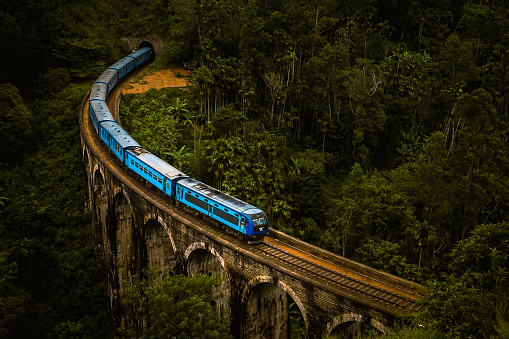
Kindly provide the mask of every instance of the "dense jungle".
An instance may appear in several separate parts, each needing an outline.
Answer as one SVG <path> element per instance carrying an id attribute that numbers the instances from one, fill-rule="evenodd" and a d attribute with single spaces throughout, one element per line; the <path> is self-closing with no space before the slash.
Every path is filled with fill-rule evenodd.
<path id="1" fill-rule="evenodd" d="M 107 268 L 95 259 L 91 236 L 91 216 L 84 204 L 84 174 L 81 161 L 78 116 L 79 105 L 97 75 L 130 51 L 121 36 L 157 35 L 165 40 L 164 49 L 150 67 L 154 69 L 192 65 L 191 85 L 122 96 L 121 115 L 125 128 L 144 147 L 186 173 L 263 209 L 270 217 L 272 227 L 326 249 L 384 271 L 426 285 L 421 312 L 404 320 L 386 335 L 367 330 L 365 338 L 509 338 L 509 1 L 495 0 L 376 0 L 144 0 L 0 0 L 0 150 L 0 338 L 147 338 L 158 334 L 155 324 L 148 332 L 120 330 L 110 317 L 107 290 Z M 177 280 L 168 284 L 207 296 L 210 281 L 195 283 Z M 214 319 L 222 332 L 227 333 L 227 319 Z M 304 338 L 306 333 L 295 325 L 290 336 Z"/>

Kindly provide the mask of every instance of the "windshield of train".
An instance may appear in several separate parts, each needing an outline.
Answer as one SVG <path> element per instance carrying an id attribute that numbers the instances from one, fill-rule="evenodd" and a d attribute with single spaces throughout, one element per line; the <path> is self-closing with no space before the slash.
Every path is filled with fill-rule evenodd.
<path id="1" fill-rule="evenodd" d="M 268 227 L 268 221 L 266 215 L 263 213 L 257 213 L 259 214 L 252 215 L 250 216 L 252 221 L 253 221 L 253 227 L 259 229 L 256 231 L 261 231 L 267 229 Z"/>

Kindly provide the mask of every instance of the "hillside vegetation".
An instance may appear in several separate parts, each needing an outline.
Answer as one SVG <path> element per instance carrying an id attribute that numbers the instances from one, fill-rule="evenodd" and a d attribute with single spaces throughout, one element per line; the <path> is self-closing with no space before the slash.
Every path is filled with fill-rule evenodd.
<path id="1" fill-rule="evenodd" d="M 97 337 L 108 321 L 105 271 L 92 258 L 90 219 L 83 207 L 83 175 L 81 171 L 76 114 L 86 88 L 67 84 L 92 78 L 129 51 L 120 36 L 156 34 L 164 38 L 166 46 L 155 62 L 157 67 L 168 67 L 198 59 L 191 86 L 184 90 L 170 89 L 123 97 L 122 118 L 127 129 L 144 147 L 195 177 L 266 210 L 273 227 L 324 248 L 382 270 L 427 285 L 429 293 L 423 297 L 423 311 L 415 321 L 440 336 L 485 338 L 509 336 L 509 180 L 508 126 L 509 82 L 509 3 L 505 1 L 402 1 L 398 0 L 316 1 L 272 1 L 174 0 L 124 1 L 2 0 L 0 8 L 1 44 L 7 52 L 0 55 L 0 145 L 2 149 L 0 219 L 2 272 L 0 282 L 0 335 L 15 337 L 24 328 L 32 329 L 29 335 Z"/>

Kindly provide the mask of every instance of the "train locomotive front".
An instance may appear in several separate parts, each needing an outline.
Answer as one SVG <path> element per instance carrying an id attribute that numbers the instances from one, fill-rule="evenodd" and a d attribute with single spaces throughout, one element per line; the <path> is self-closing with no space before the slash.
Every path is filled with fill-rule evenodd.
<path id="1" fill-rule="evenodd" d="M 269 225 L 267 216 L 263 211 L 256 207 L 243 201 L 218 190 L 194 179 L 188 178 L 177 182 L 175 198 L 177 202 L 181 203 L 190 207 L 211 219 L 233 230 L 250 244 L 258 243 L 263 241 L 263 237 L 267 234 Z"/>

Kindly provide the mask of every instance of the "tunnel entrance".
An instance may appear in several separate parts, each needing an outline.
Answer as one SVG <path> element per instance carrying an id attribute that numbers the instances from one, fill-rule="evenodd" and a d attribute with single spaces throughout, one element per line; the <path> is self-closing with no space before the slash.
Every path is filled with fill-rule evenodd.
<path id="1" fill-rule="evenodd" d="M 153 62 L 155 59 L 155 49 L 151 42 L 147 41 L 143 41 L 139 44 L 138 49 L 146 47 L 148 47 L 152 49 L 154 51 L 150 60 L 149 61 L 149 62 Z"/>

